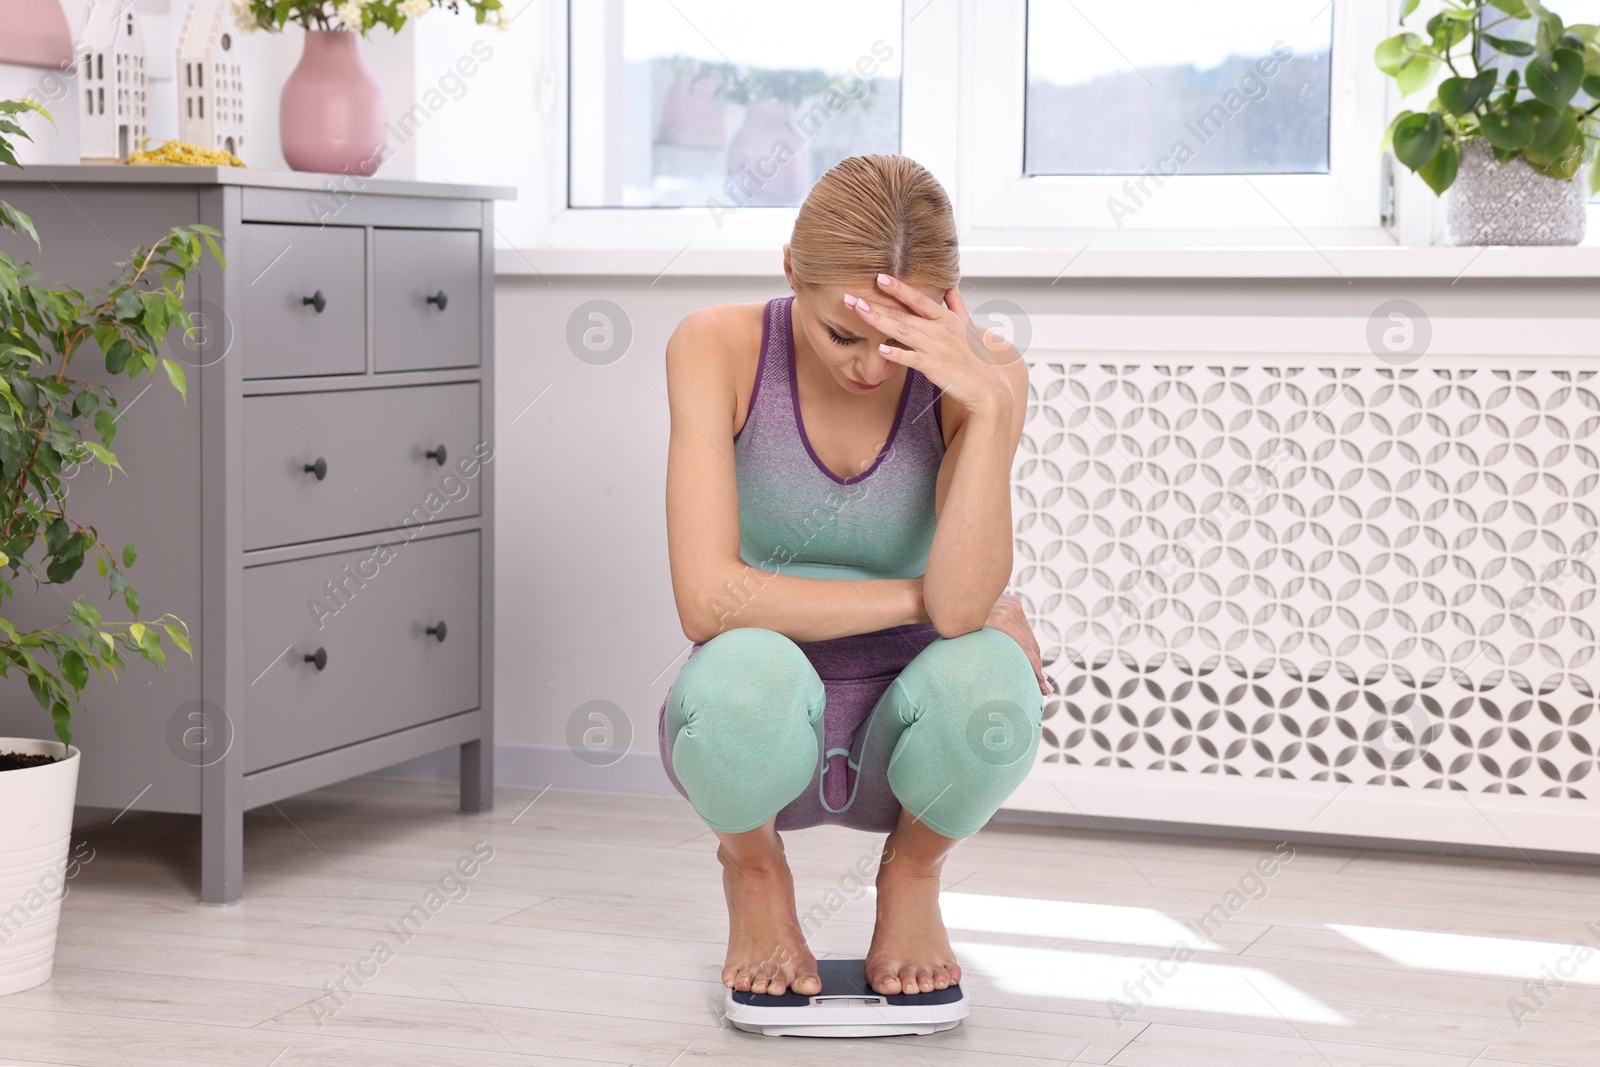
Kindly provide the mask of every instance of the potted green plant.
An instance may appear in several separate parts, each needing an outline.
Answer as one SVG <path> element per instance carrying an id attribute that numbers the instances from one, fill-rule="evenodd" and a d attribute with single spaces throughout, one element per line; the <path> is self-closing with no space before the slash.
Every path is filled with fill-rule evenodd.
<path id="1" fill-rule="evenodd" d="M 280 142 L 285 161 L 294 170 L 369 176 L 391 155 L 387 140 L 388 121 L 381 88 L 357 45 L 378 24 L 397 34 L 409 20 L 438 7 L 457 13 L 463 4 L 473 10 L 477 25 L 491 22 L 504 30 L 510 24 L 501 0 L 231 0 L 231 9 L 241 33 L 262 29 L 277 33 L 290 24 L 301 29 L 306 43 L 300 61 L 285 82 L 280 97 Z"/>
<path id="2" fill-rule="evenodd" d="M 1434 97 L 1422 111 L 1402 110 L 1391 122 L 1382 144 L 1441 196 L 1448 188 L 1446 239 L 1453 244 L 1577 244 L 1585 235 L 1587 197 L 1600 189 L 1600 154 L 1594 150 L 1600 125 L 1600 27 L 1584 24 L 1567 25 L 1538 0 L 1448 0 L 1426 23 L 1428 38 L 1406 31 L 1382 41 L 1375 50 L 1376 65 L 1395 79 L 1403 98 L 1421 89 L 1443 72 Z M 1420 0 L 1405 0 L 1400 23 L 1417 10 Z M 1587 189 L 1576 177 L 1588 161 Z M 1529 19 L 1535 32 L 1532 41 L 1526 39 Z"/>
<path id="3" fill-rule="evenodd" d="M 0 678 L 25 682 L 52 723 L 57 740 L 0 737 L 0 994 L 33 987 L 50 977 L 76 789 L 80 753 L 71 743 L 71 722 L 92 670 L 103 682 L 107 670 L 115 680 L 125 652 L 166 668 L 164 637 L 192 657 L 186 624 L 171 614 L 141 620 L 138 594 L 126 577 L 137 556 L 133 543 L 116 552 L 97 531 L 65 514 L 66 480 L 82 468 L 101 465 L 111 478 L 121 467 L 112 449 L 120 408 L 110 390 L 71 375 L 75 355 L 80 361 L 98 351 L 109 373 L 133 379 L 160 366 L 171 385 L 187 398 L 183 365 L 159 354 L 169 328 L 193 328 L 183 305 L 184 279 L 208 250 L 222 264 L 213 229 L 198 225 L 171 229 L 152 246 L 138 248 L 106 292 L 90 295 L 41 283 L 37 271 L 0 250 L 0 508 Z M 89 557 L 128 619 L 114 619 L 83 596 L 71 599 L 61 624 L 23 630 L 6 617 L 5 602 L 15 594 L 12 582 L 25 573 L 36 585 L 70 582 Z M 28 136 L 13 118 L 28 109 L 50 114 L 31 100 L 0 101 L 0 165 L 17 166 L 12 138 Z M 42 247 L 30 218 L 0 199 L 0 232 Z"/>

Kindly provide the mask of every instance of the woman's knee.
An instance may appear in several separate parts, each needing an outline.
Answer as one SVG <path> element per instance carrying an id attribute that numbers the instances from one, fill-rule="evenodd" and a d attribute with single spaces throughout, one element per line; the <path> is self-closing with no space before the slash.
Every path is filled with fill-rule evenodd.
<path id="1" fill-rule="evenodd" d="M 1032 763 L 1042 731 L 1043 698 L 1030 661 L 1015 640 L 1003 631 L 989 627 L 932 643 L 900 675 L 902 713 L 925 734 L 938 734 L 944 740 L 936 747 L 965 765 L 970 773 L 1020 781 Z"/>
<path id="2" fill-rule="evenodd" d="M 800 715 L 809 725 L 821 715 L 824 695 L 823 682 L 797 643 L 782 634 L 766 628 L 744 627 L 724 631 L 703 644 L 682 667 L 669 695 L 669 716 L 675 715 L 685 724 L 729 717 L 748 729 L 776 725 Z"/>
<path id="3" fill-rule="evenodd" d="M 1017 722 L 1030 721 L 1037 728 L 1042 718 L 1042 697 L 1029 657 L 1009 634 L 996 628 L 985 627 L 953 638 L 942 638 L 929 645 L 903 671 L 898 680 L 909 701 L 925 709 L 937 706 L 972 712 L 991 711 L 1004 704 Z"/>
<path id="4" fill-rule="evenodd" d="M 931 643 L 898 677 L 897 710 L 905 725 L 888 763 L 888 780 L 897 799 L 920 820 L 940 834 L 958 839 L 976 833 L 1029 774 L 1041 738 L 1042 698 L 1030 660 L 1006 632 L 987 628 Z"/>
<path id="5" fill-rule="evenodd" d="M 698 649 L 683 667 L 668 696 L 663 754 L 701 816 L 715 829 L 733 834 L 763 824 L 801 793 L 816 771 L 818 752 L 818 725 L 825 699 L 823 682 L 794 641 L 772 630 L 741 628 L 721 633 Z"/>

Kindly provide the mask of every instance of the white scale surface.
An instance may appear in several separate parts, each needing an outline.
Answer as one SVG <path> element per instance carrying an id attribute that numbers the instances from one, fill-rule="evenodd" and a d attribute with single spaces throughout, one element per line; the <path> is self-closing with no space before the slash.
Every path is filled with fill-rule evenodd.
<path id="1" fill-rule="evenodd" d="M 955 1027 L 969 1012 L 969 1003 L 959 983 L 926 993 L 885 995 L 873 991 L 866 982 L 863 959 L 830 959 L 817 962 L 822 991 L 811 996 L 787 991 L 781 996 L 727 990 L 725 1013 L 729 1021 L 739 1029 L 771 1036 L 852 1037 L 929 1034 Z"/>

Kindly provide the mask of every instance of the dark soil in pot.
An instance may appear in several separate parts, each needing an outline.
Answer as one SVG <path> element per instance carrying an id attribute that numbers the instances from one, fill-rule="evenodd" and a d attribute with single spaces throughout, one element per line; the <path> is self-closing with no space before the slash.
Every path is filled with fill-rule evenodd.
<path id="1" fill-rule="evenodd" d="M 42 754 L 27 754 L 4 751 L 0 751 L 0 772 L 46 765 L 59 761 L 59 757 Z"/>

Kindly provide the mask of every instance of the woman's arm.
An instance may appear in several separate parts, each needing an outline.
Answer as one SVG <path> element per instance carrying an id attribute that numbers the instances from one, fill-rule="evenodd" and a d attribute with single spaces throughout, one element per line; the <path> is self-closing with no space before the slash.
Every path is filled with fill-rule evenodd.
<path id="1" fill-rule="evenodd" d="M 948 289 L 941 304 L 898 278 L 879 275 L 878 288 L 896 298 L 908 310 L 899 312 L 875 295 L 846 294 L 845 301 L 868 323 L 906 347 L 879 346 L 885 357 L 920 371 L 966 412 L 963 422 L 954 432 L 937 477 L 936 529 L 924 577 L 924 602 L 930 618 L 943 637 L 953 637 L 982 628 L 1003 592 L 1012 567 L 1011 469 L 1026 412 L 1028 392 L 1026 364 L 1014 346 L 974 325 L 957 288 Z"/>
<path id="2" fill-rule="evenodd" d="M 735 371 L 741 346 L 760 346 L 760 319 L 739 305 L 722 305 L 693 312 L 678 325 L 667 344 L 666 360 L 670 426 L 666 496 L 668 548 L 674 596 L 684 635 L 700 643 L 729 628 L 760 627 L 774 630 L 796 641 L 813 641 L 930 621 L 922 601 L 923 578 L 858 580 L 809 578 L 769 573 L 740 559 L 737 481 L 733 447 L 733 424 L 736 414 Z"/>
<path id="3" fill-rule="evenodd" d="M 988 405 L 969 412 L 953 435 L 939 470 L 936 498 L 937 524 L 924 577 L 924 596 L 929 615 L 943 637 L 953 637 L 982 628 L 1009 581 L 1013 564 L 1013 526 L 1011 510 L 1011 471 L 1027 408 L 1027 366 L 1013 347 L 996 343 L 996 361 L 1001 361 L 1012 387 L 1008 406 Z"/>

